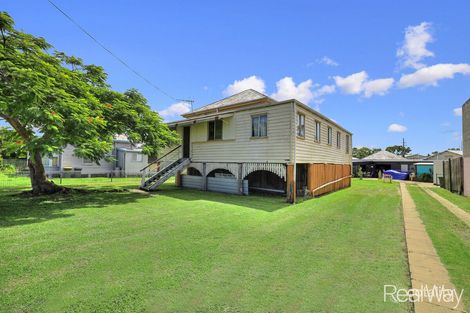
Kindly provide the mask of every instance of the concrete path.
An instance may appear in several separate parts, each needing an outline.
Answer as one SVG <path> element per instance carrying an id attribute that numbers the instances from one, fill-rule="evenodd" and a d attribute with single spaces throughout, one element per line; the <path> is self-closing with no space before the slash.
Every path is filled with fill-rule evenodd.
<path id="1" fill-rule="evenodd" d="M 470 214 L 451 202 L 443 197 L 430 190 L 426 188 L 423 188 L 425 192 L 442 204 L 445 207 L 456 216 L 470 227 Z"/>
<path id="2" fill-rule="evenodd" d="M 412 287 L 414 289 L 422 289 L 425 285 L 430 289 L 436 286 L 438 287 L 443 286 L 448 289 L 456 290 L 460 296 L 460 293 L 451 282 L 447 271 L 441 262 L 416 208 L 415 204 L 408 191 L 405 183 L 400 183 L 400 187 L 402 199 L 405 233 Z M 447 312 L 465 312 L 462 300 L 458 306 L 457 301 L 451 302 L 424 299 L 424 302 L 414 302 L 415 312 L 420 313 Z"/>

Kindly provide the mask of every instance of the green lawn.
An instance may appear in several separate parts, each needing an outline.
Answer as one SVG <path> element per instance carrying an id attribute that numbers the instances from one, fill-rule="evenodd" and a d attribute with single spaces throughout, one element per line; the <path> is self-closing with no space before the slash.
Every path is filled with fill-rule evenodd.
<path id="1" fill-rule="evenodd" d="M 428 195 L 420 188 L 416 186 L 408 185 L 408 188 L 414 200 L 420 215 L 423 221 L 426 226 L 426 230 L 430 236 L 441 260 L 447 269 L 449 273 L 451 280 L 459 290 L 465 289 L 463 296 L 466 308 L 470 308 L 470 228 L 463 222 L 450 212 L 436 200 Z M 431 189 L 442 195 L 439 188 Z"/>
<path id="2" fill-rule="evenodd" d="M 396 184 L 385 184 L 375 181 L 354 181 L 354 187 L 295 205 L 287 205 L 282 197 L 240 196 L 177 189 L 169 183 L 152 196 L 125 192 L 80 194 L 53 197 L 31 198 L 0 194 L 0 312 L 395 312 L 409 312 L 410 305 L 383 302 L 383 284 L 394 284 L 405 289 L 409 287 L 399 192 Z"/>
<path id="3" fill-rule="evenodd" d="M 434 188 L 431 190 L 458 206 L 462 209 L 470 213 L 470 198 L 453 193 L 443 188 Z"/>

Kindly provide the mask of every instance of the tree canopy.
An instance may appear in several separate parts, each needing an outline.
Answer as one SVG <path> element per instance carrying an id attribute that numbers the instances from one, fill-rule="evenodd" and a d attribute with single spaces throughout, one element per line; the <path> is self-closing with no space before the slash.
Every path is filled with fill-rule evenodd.
<path id="1" fill-rule="evenodd" d="M 394 154 L 403 156 L 403 157 L 408 154 L 411 153 L 412 149 L 409 147 L 408 147 L 401 145 L 394 145 L 386 148 L 385 150 Z"/>
<path id="2" fill-rule="evenodd" d="M 161 149 L 177 142 L 178 138 L 175 132 L 171 131 L 156 112 L 152 111 L 144 97 L 134 88 L 122 93 L 112 90 L 107 81 L 107 75 L 102 67 L 85 63 L 79 58 L 54 50 L 44 38 L 38 37 L 16 30 L 12 18 L 5 12 L 0 12 L 0 117 L 7 121 L 23 141 L 25 149 L 30 152 L 33 189 L 35 188 L 33 177 L 36 171 L 43 172 L 39 164 L 42 156 L 60 152 L 68 143 L 75 147 L 75 155 L 98 162 L 107 155 L 112 148 L 113 135 L 124 134 L 133 143 L 143 143 L 143 153 L 155 154 Z"/>
<path id="3" fill-rule="evenodd" d="M 373 154 L 381 150 L 380 148 L 376 148 L 360 147 L 354 147 L 352 150 L 352 156 L 356 158 L 361 159 Z"/>
<path id="4" fill-rule="evenodd" d="M 27 154 L 25 147 L 24 142 L 17 132 L 9 128 L 5 127 L 0 127 L 0 158 L 26 158 Z"/>

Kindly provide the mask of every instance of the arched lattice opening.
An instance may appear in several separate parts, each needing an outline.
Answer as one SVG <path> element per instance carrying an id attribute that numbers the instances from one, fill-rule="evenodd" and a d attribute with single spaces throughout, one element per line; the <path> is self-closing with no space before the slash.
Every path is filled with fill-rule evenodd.
<path id="1" fill-rule="evenodd" d="M 197 169 L 193 167 L 188 167 L 187 170 L 186 174 L 192 176 L 202 176 L 201 172 Z"/>
<path id="2" fill-rule="evenodd" d="M 235 178 L 235 175 L 230 172 L 229 170 L 225 169 L 218 168 L 213 170 L 208 174 L 207 173 L 207 177 L 213 177 L 230 178 Z"/>
<path id="3" fill-rule="evenodd" d="M 248 180 L 248 184 L 250 192 L 280 193 L 285 193 L 286 187 L 286 182 L 280 177 L 276 174 L 272 172 L 264 170 L 257 170 L 247 175 L 244 179 Z"/>

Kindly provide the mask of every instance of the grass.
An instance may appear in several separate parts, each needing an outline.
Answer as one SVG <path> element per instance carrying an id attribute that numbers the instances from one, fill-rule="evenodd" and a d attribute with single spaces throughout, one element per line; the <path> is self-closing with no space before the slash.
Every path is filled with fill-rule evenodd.
<path id="1" fill-rule="evenodd" d="M 443 188 L 434 188 L 431 190 L 458 206 L 462 209 L 470 213 L 470 198 L 453 193 Z"/>
<path id="2" fill-rule="evenodd" d="M 463 298 L 466 308 L 470 308 L 470 228 L 463 222 L 450 212 L 436 200 L 428 195 L 421 188 L 408 184 L 408 188 L 416 205 L 420 215 L 423 221 L 426 226 L 426 230 L 431 238 L 434 246 L 441 260 L 447 269 L 449 273 L 451 280 L 459 290 L 464 289 Z M 433 188 L 432 190 L 442 195 L 438 188 Z"/>
<path id="3" fill-rule="evenodd" d="M 0 312 L 359 312 L 409 312 L 411 306 L 383 301 L 383 284 L 394 284 L 405 289 L 409 287 L 399 192 L 396 184 L 384 184 L 373 181 L 354 181 L 353 187 L 295 205 L 287 205 L 282 197 L 238 196 L 178 189 L 168 184 L 152 196 L 132 193 L 97 193 L 35 198 L 26 198 L 4 193 L 0 194 L 0 245 L 2 249 L 0 260 Z"/>

